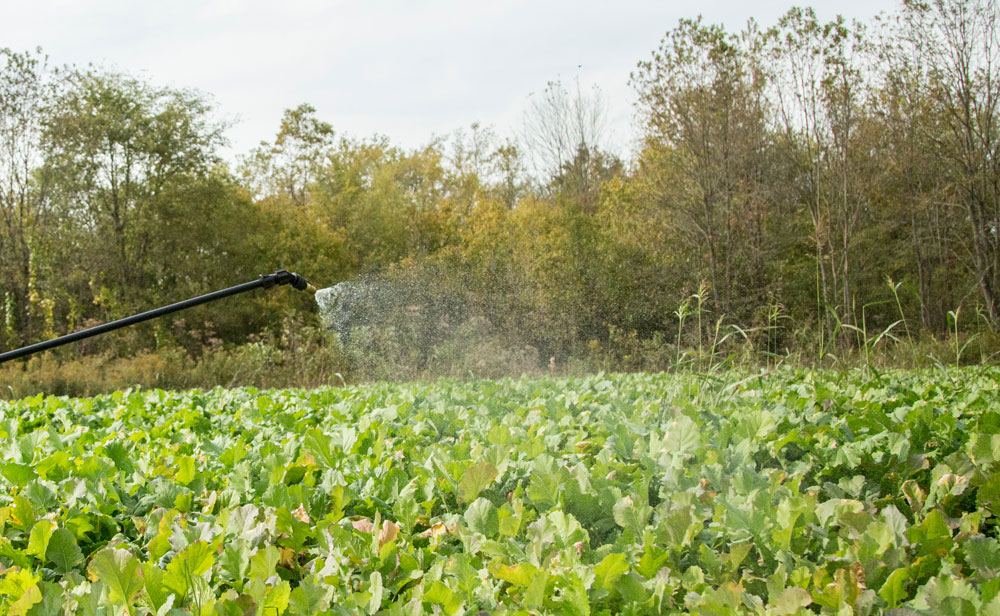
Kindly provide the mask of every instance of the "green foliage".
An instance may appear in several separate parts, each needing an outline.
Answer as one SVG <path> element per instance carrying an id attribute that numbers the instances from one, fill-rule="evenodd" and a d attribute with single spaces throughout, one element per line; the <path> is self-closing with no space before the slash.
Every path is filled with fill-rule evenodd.
<path id="1" fill-rule="evenodd" d="M 104 613 L 307 614 L 539 611 L 564 614 L 712 612 L 751 614 L 843 613 L 872 614 L 891 608 L 923 613 L 995 613 L 1000 607 L 1000 556 L 993 484 L 1000 473 L 1000 411 L 996 408 L 998 371 L 991 367 L 936 372 L 837 373 L 786 369 L 762 374 L 723 373 L 719 380 L 693 375 L 599 375 L 576 379 L 422 383 L 311 390 L 122 391 L 88 400 L 38 396 L 0 404 L 0 446 L 16 472 L 4 473 L 0 511 L 0 611 L 10 614 Z"/>
<path id="2" fill-rule="evenodd" d="M 988 0 L 906 3 L 876 30 L 838 18 L 824 24 L 810 8 L 793 8 L 770 28 L 751 23 L 738 34 L 695 18 L 681 20 L 633 75 L 642 134 L 633 160 L 622 161 L 603 148 L 601 99 L 553 80 L 531 100 L 521 140 L 501 140 L 493 128 L 476 125 L 408 151 L 381 137 L 344 138 L 307 103 L 284 111 L 275 135 L 227 169 L 219 155 L 223 130 L 205 96 L 110 70 L 47 69 L 41 53 L 0 52 L 0 351 L 247 280 L 282 266 L 323 286 L 354 279 L 387 281 L 400 291 L 391 309 L 350 336 L 298 347 L 295 329 L 319 325 L 309 296 L 280 291 L 210 305 L 55 352 L 54 359 L 0 375 L 13 388 L 2 393 L 101 391 L 139 383 L 149 386 L 326 383 L 334 373 L 356 378 L 489 377 L 605 370 L 717 369 L 740 364 L 915 366 L 989 361 L 996 356 L 1000 280 L 994 226 L 997 192 L 995 57 L 989 51 L 998 8 Z M 322 358 L 302 371 L 303 353 Z M 964 123 L 962 109 L 981 109 Z"/>

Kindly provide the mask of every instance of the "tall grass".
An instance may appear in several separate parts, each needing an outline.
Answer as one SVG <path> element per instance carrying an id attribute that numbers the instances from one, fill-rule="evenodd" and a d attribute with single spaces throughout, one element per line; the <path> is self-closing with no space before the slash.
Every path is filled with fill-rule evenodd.
<path id="1" fill-rule="evenodd" d="M 509 376 L 583 373 L 597 371 L 679 371 L 718 376 L 734 368 L 753 374 L 787 365 L 815 368 L 856 369 L 877 373 L 892 368 L 935 368 L 946 370 L 953 365 L 991 362 L 1000 357 L 1000 338 L 980 310 L 972 320 L 960 306 L 948 312 L 948 336 L 935 337 L 910 325 L 920 320 L 907 317 L 899 296 L 900 285 L 887 278 L 892 298 L 863 304 L 848 323 L 834 307 L 826 307 L 827 326 L 797 323 L 776 301 L 759 309 L 754 324 L 737 324 L 712 310 L 711 290 L 705 283 L 680 303 L 662 330 L 645 337 L 610 326 L 605 340 L 579 341 L 565 357 L 548 357 L 519 339 L 514 332 L 501 331 L 480 316 L 448 329 L 448 336 L 429 343 L 402 323 L 365 327 L 346 340 L 299 316 L 286 321 L 279 332 L 242 345 L 211 348 L 195 358 L 179 348 L 167 348 L 129 358 L 102 356 L 73 357 L 71 349 L 60 355 L 49 354 L 0 366 L 0 397 L 21 397 L 40 393 L 88 395 L 134 386 L 171 389 L 247 385 L 258 387 L 307 387 L 373 380 L 409 380 L 438 378 L 491 378 Z M 871 329 L 868 316 L 872 306 L 894 302 L 899 318 L 887 326 Z"/>

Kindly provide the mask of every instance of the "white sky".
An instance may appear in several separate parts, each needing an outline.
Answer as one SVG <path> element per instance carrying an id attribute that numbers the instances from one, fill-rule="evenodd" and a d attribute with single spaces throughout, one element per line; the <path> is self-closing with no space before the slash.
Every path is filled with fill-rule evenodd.
<path id="1" fill-rule="evenodd" d="M 541 92 L 549 80 L 579 81 L 584 88 L 597 84 L 606 97 L 610 127 L 619 150 L 626 154 L 632 135 L 633 95 L 627 81 L 637 62 L 649 58 L 666 32 L 681 18 L 702 15 L 707 23 L 724 23 L 730 31 L 740 30 L 750 16 L 766 27 L 797 2 L 793 0 L 704 0 L 700 2 L 654 1 L 524 0 L 484 2 L 476 0 L 332 2 L 296 0 L 247 1 L 141 0 L 0 0 L 0 46 L 22 51 L 41 46 L 53 64 L 99 65 L 136 74 L 158 85 L 197 89 L 212 96 L 219 116 L 238 123 L 229 130 L 230 155 L 244 153 L 260 141 L 274 138 L 283 109 L 310 102 L 340 135 L 359 137 L 382 134 L 401 147 L 414 148 L 477 121 L 507 135 L 518 129 L 531 92 Z M 811 3 L 822 20 L 839 13 L 861 19 L 895 9 L 895 0 L 830 0 Z"/>

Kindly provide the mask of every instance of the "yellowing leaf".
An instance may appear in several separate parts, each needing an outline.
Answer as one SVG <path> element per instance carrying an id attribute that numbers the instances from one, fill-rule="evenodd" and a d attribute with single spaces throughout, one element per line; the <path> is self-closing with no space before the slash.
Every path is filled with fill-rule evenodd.
<path id="1" fill-rule="evenodd" d="M 300 504 L 300 506 L 294 510 L 292 512 L 293 517 L 298 520 L 307 524 L 311 523 L 310 517 L 304 506 L 305 505 Z"/>
<path id="2" fill-rule="evenodd" d="M 43 561 L 49 541 L 55 529 L 55 524 L 48 519 L 42 519 L 35 523 L 30 532 L 27 550 L 28 554 L 35 556 Z"/>
<path id="3" fill-rule="evenodd" d="M 170 548 L 170 544 L 169 540 L 173 532 L 172 527 L 173 521 L 179 514 L 179 510 L 172 509 L 165 512 L 160 518 L 157 529 L 157 533 L 147 546 L 147 550 L 151 560 L 159 560 Z"/>
<path id="4" fill-rule="evenodd" d="M 775 602 L 773 612 L 777 616 L 790 616 L 798 613 L 813 602 L 810 593 L 804 589 L 797 587 L 789 587 L 784 589 Z"/>
<path id="5" fill-rule="evenodd" d="M 37 585 L 41 578 L 30 571 L 13 568 L 7 570 L 5 576 L 0 582 L 0 597 L 10 597 L 13 601 L 8 610 L 9 615 L 15 614 L 22 616 L 34 605 L 41 601 L 41 592 Z"/>
<path id="6" fill-rule="evenodd" d="M 264 580 L 274 575 L 277 564 L 280 558 L 280 553 L 277 546 L 269 545 L 264 548 L 259 550 L 251 557 L 250 574 L 250 579 L 259 579 Z"/>
<path id="7" fill-rule="evenodd" d="M 374 523 L 370 519 L 366 518 L 362 518 L 360 519 L 352 521 L 352 526 L 357 530 L 363 533 L 369 533 L 373 532 L 374 528 Z"/>
<path id="8" fill-rule="evenodd" d="M 489 572 L 499 579 L 506 581 L 517 586 L 528 586 L 539 570 L 529 563 L 523 563 L 512 566 L 508 566 L 499 561 L 495 561 L 489 565 Z"/>
<path id="9" fill-rule="evenodd" d="M 11 604 L 7 612 L 8 616 L 25 616 L 32 607 L 42 601 L 42 596 L 40 588 L 36 585 L 32 585 L 24 591 L 18 599 Z"/>
<path id="10" fill-rule="evenodd" d="M 447 525 L 442 522 L 436 522 L 431 527 L 426 530 L 421 532 L 416 536 L 423 538 L 440 539 L 441 536 L 454 533 L 456 527 L 453 525 Z"/>
<path id="11" fill-rule="evenodd" d="M 283 614 L 288 607 L 290 594 L 290 584 L 286 581 L 282 581 L 277 585 L 269 588 L 266 594 L 262 614 Z"/>
<path id="12" fill-rule="evenodd" d="M 287 568 L 292 568 L 294 565 L 296 553 L 293 549 L 285 547 L 279 547 L 279 564 Z"/>
<path id="13" fill-rule="evenodd" d="M 13 509 L 11 513 L 11 519 L 14 524 L 19 527 L 26 530 L 33 526 L 36 520 L 34 508 L 29 500 L 20 494 L 14 497 L 13 504 Z"/>
<path id="14" fill-rule="evenodd" d="M 176 480 L 183 485 L 187 485 L 191 483 L 196 476 L 195 461 L 191 456 L 183 456 L 176 460 L 177 468 Z"/>

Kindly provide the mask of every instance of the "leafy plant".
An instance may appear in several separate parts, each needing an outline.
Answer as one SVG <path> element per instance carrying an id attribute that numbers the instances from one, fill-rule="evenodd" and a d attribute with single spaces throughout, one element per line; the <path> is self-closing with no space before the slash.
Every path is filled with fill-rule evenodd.
<path id="1" fill-rule="evenodd" d="M 304 614 L 521 613 L 585 614 L 714 613 L 756 614 L 839 613 L 874 614 L 890 608 L 917 613 L 998 613 L 1000 563 L 997 516 L 1000 507 L 1000 415 L 996 367 L 966 367 L 935 371 L 838 373 L 784 368 L 767 373 L 593 375 L 584 378 L 422 383 L 300 390 L 124 391 L 86 400 L 38 396 L 0 404 L 0 444 L 4 457 L 0 503 L 0 614 Z"/>

